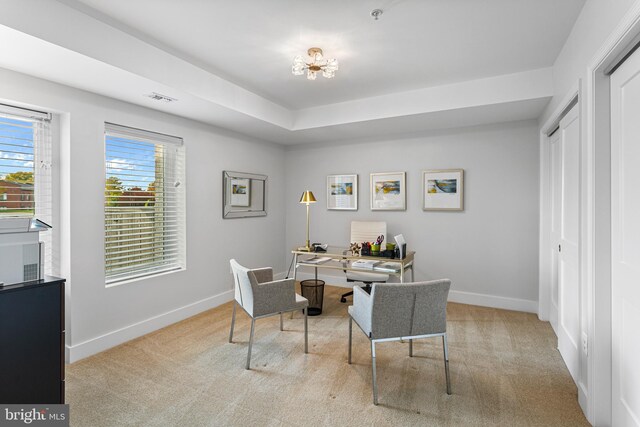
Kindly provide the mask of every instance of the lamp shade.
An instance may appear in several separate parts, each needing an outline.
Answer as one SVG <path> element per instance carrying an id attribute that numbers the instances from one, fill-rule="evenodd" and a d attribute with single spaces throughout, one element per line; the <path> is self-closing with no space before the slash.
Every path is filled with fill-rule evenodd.
<path id="1" fill-rule="evenodd" d="M 316 199 L 312 191 L 304 191 L 302 195 L 299 203 L 315 203 L 316 201 Z"/>

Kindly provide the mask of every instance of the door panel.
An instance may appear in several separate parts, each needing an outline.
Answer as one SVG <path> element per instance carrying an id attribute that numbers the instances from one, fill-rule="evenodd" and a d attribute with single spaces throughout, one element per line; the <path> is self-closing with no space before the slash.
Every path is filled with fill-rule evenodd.
<path id="1" fill-rule="evenodd" d="M 551 245 L 550 249 L 551 261 L 551 304 L 549 317 L 551 326 L 558 336 L 558 302 L 559 260 L 559 253 L 558 249 L 561 242 L 561 233 L 560 229 L 561 223 L 562 189 L 562 181 L 561 177 L 562 169 L 560 137 L 561 133 L 558 129 L 550 138 L 550 160 L 551 174 L 550 179 L 551 201 Z"/>
<path id="2" fill-rule="evenodd" d="M 640 335 L 638 331 L 640 324 L 640 166 L 640 54 L 638 50 L 620 66 L 611 77 L 611 115 L 612 231 L 612 409 L 612 421 L 614 426 L 640 426 Z"/>
<path id="3" fill-rule="evenodd" d="M 579 229 L 580 225 L 579 208 L 580 186 L 580 166 L 579 162 L 580 146 L 580 132 L 578 106 L 574 106 L 560 122 L 560 166 L 561 170 L 560 225 L 560 244 L 558 276 L 558 348 L 574 380 L 577 385 L 579 375 L 580 345 L 580 298 L 579 255 Z"/>

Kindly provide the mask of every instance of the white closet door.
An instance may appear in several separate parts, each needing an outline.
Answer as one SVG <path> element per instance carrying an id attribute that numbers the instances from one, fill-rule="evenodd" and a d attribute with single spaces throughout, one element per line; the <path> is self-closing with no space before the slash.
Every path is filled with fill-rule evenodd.
<path id="1" fill-rule="evenodd" d="M 560 223 L 560 237 L 558 264 L 558 348 L 574 381 L 578 383 L 580 356 L 580 298 L 579 275 L 579 206 L 580 176 L 579 158 L 580 148 L 580 130 L 578 108 L 577 104 L 560 122 L 560 166 L 561 170 Z"/>
<path id="2" fill-rule="evenodd" d="M 559 258 L 560 254 L 559 249 L 561 242 L 561 234 L 562 178 L 562 162 L 560 137 L 561 133 L 558 129 L 549 139 L 550 147 L 550 160 L 551 174 L 550 178 L 551 206 L 551 247 L 549 248 L 551 259 L 551 291 L 549 320 L 554 331 L 558 336 L 558 274 Z"/>
<path id="3" fill-rule="evenodd" d="M 621 427 L 640 426 L 640 51 L 637 51 L 620 66 L 611 77 L 611 151 L 612 257 L 612 425 Z"/>

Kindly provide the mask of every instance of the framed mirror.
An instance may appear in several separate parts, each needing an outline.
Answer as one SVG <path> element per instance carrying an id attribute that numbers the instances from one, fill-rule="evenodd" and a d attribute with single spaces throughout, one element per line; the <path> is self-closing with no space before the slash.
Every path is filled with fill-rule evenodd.
<path id="1" fill-rule="evenodd" d="M 223 171 L 223 219 L 266 216 L 266 184 L 267 176 L 263 175 L 248 173 L 228 171 Z"/>

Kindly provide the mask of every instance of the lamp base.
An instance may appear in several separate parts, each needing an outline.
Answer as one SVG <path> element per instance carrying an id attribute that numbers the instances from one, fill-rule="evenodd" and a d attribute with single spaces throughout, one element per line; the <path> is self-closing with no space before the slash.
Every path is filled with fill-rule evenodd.
<path id="1" fill-rule="evenodd" d="M 313 252 L 315 248 L 311 247 L 310 240 L 307 239 L 306 242 L 306 246 L 302 247 L 298 247 L 298 251 Z"/>

